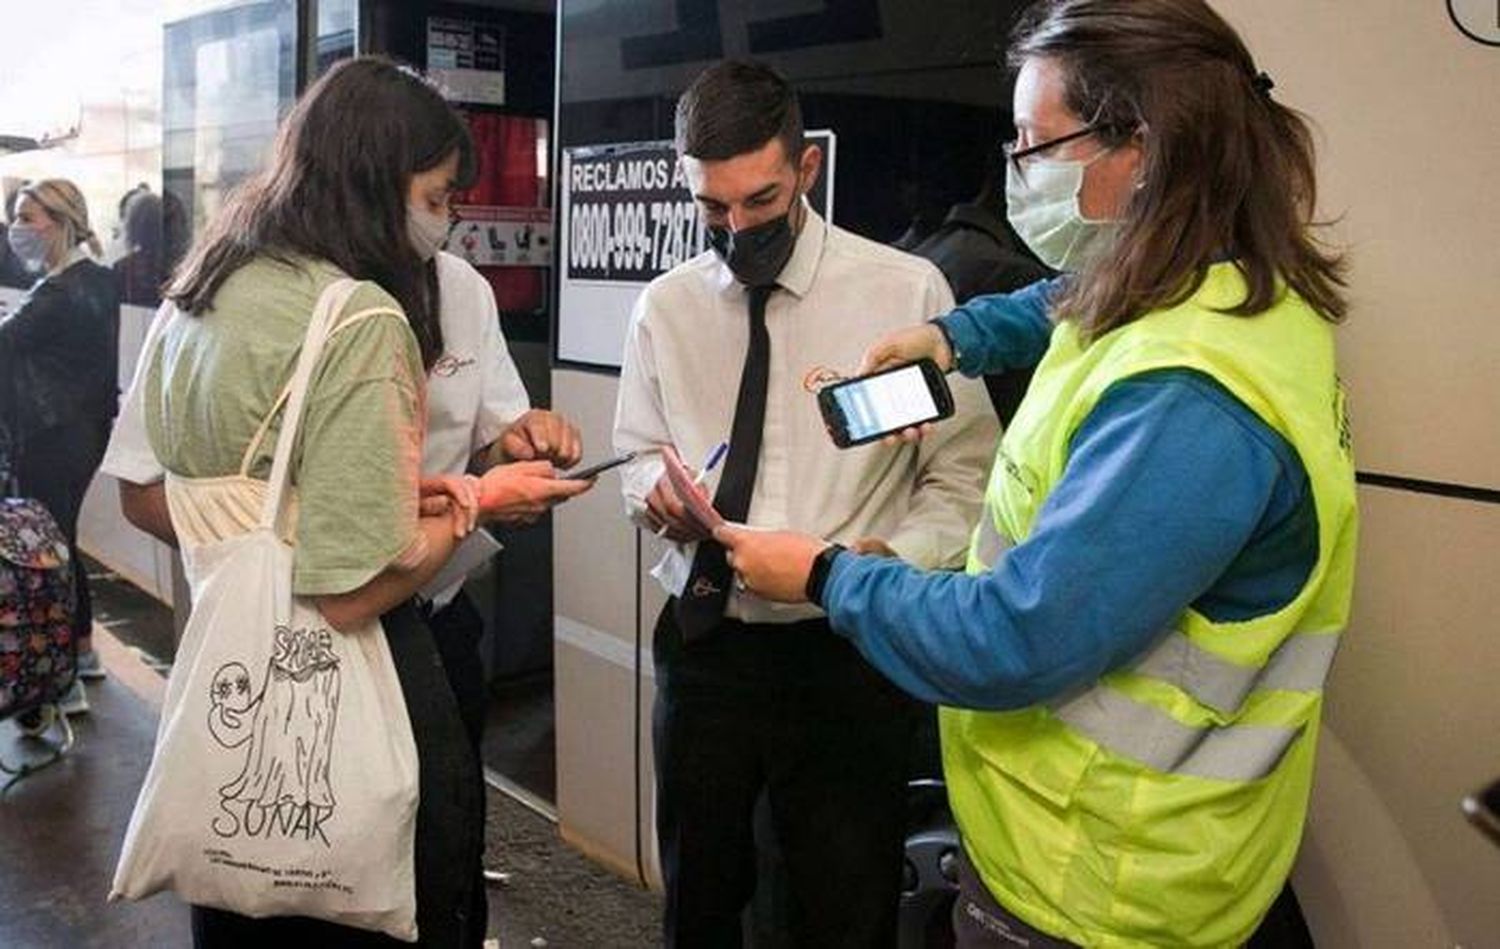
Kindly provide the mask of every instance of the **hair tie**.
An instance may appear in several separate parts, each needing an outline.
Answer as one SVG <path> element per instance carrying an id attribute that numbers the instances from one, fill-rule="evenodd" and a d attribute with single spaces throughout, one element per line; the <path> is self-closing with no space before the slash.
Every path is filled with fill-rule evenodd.
<path id="1" fill-rule="evenodd" d="M 1256 74 L 1252 80 L 1252 84 L 1255 90 L 1263 97 L 1270 98 L 1271 91 L 1275 88 L 1275 83 L 1268 73 L 1261 71 Z"/>

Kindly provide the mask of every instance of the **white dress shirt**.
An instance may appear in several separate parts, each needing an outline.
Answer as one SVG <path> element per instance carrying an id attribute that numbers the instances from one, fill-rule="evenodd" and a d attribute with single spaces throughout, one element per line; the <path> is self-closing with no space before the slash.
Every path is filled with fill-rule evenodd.
<path id="1" fill-rule="evenodd" d="M 439 316 L 445 351 L 427 376 L 427 423 L 423 453 L 424 474 L 464 474 L 474 453 L 496 440 L 508 425 L 531 408 L 529 400 L 500 329 L 497 305 L 490 284 L 466 260 L 442 251 L 436 257 L 440 301 Z M 104 473 L 137 484 L 152 484 L 166 476 L 147 439 L 142 378 L 149 360 L 139 359 L 135 377 L 122 403 L 101 469 Z M 437 607 L 447 604 L 457 591 L 458 584 L 432 599 Z M 169 317 L 174 310 L 169 302 L 157 312 L 155 323 Z M 146 338 L 156 336 L 154 326 Z"/>
<path id="2" fill-rule="evenodd" d="M 771 362 L 761 452 L 747 523 L 756 527 L 799 530 L 846 544 L 868 536 L 882 539 L 907 561 L 924 568 L 956 566 L 963 561 L 999 430 L 982 383 L 950 376 L 957 411 L 918 445 L 836 448 L 824 426 L 815 395 L 804 386 L 804 378 L 817 369 L 854 373 L 867 346 L 883 333 L 947 312 L 954 302 L 943 275 L 927 261 L 862 238 L 827 223 L 807 206 L 805 223 L 766 309 Z M 647 497 L 665 468 L 654 447 L 672 445 L 689 465 L 700 466 L 714 445 L 729 438 L 749 336 L 748 294 L 711 250 L 651 281 L 637 301 L 627 337 L 614 432 L 615 449 L 648 451 L 622 470 L 627 511 L 641 524 Z M 749 622 L 791 622 L 822 614 L 815 606 L 771 603 L 735 590 L 725 615 Z M 686 584 L 697 545 L 673 545 L 653 572 L 669 594 L 679 595 Z M 710 496 L 715 491 L 722 466 L 705 483 Z"/>

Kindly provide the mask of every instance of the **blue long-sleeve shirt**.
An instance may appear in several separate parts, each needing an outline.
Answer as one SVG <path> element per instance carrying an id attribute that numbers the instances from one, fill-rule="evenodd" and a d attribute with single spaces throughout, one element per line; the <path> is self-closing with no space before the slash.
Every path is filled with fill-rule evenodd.
<path id="1" fill-rule="evenodd" d="M 1239 620 L 1271 611 L 1293 599 L 1317 558 L 1317 526 L 1305 471 L 1289 443 L 1210 377 L 1190 370 L 1165 370 L 1132 377 L 1110 387 L 1076 432 L 1063 476 L 1040 510 L 1031 535 L 980 576 L 924 572 L 896 560 L 842 553 L 835 559 L 822 599 L 835 629 L 850 639 L 867 659 L 904 690 L 927 701 L 974 708 L 1002 709 L 1029 706 L 1091 681 L 1139 655 L 1190 605 L 1214 620 Z M 1014 294 L 977 298 L 942 318 L 965 375 L 1034 365 L 1044 352 L 1052 329 L 1045 312 L 1052 285 L 1038 284 Z"/>

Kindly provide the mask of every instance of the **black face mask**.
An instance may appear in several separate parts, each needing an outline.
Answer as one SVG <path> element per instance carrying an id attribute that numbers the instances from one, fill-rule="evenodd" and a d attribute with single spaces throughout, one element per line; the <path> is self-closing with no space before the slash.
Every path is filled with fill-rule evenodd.
<path id="1" fill-rule="evenodd" d="M 790 226 L 790 207 L 788 212 L 774 219 L 737 231 L 721 226 L 708 226 L 708 242 L 740 282 L 750 287 L 771 285 L 789 260 L 797 239 Z M 798 199 L 794 197 L 793 207 Z"/>

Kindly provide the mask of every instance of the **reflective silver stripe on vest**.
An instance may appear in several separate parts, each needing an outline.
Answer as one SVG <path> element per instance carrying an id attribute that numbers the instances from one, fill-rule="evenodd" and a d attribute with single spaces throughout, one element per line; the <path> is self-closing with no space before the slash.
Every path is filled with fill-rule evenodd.
<path id="1" fill-rule="evenodd" d="M 1229 781 L 1252 781 L 1266 776 L 1275 768 L 1290 745 L 1304 731 L 1302 727 L 1247 725 L 1201 728 L 1183 724 L 1157 708 L 1138 702 L 1108 686 L 1100 685 L 1053 708 L 1054 713 L 1068 725 L 1110 751 L 1143 764 L 1157 771 Z"/>
<path id="2" fill-rule="evenodd" d="M 1322 689 L 1330 672 L 1340 640 L 1338 633 L 1313 634 L 1305 633 L 1289 637 L 1270 657 L 1263 675 L 1256 684 L 1256 689 L 1263 690 L 1314 691 Z"/>
<path id="3" fill-rule="evenodd" d="M 1272 690 L 1315 691 L 1321 689 L 1331 667 L 1339 639 L 1337 634 L 1298 634 L 1287 638 L 1272 654 L 1264 667 L 1246 667 L 1228 661 L 1202 648 L 1181 632 L 1173 631 L 1165 637 L 1131 668 L 1134 672 L 1175 685 L 1203 704 L 1225 714 L 1237 710 L 1253 690 Z"/>
<path id="4" fill-rule="evenodd" d="M 975 538 L 975 555 L 986 568 L 993 568 L 1003 554 L 1013 546 L 1011 542 L 1001 534 L 996 524 L 993 511 L 986 505 L 981 515 Z"/>

